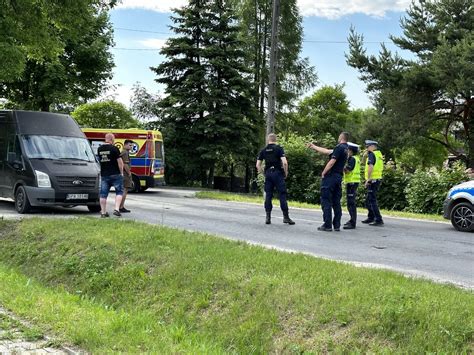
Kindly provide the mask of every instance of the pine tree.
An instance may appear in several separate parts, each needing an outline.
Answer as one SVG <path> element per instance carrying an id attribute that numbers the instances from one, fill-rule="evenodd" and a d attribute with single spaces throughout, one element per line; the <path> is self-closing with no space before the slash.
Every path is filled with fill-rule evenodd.
<path id="1" fill-rule="evenodd" d="M 158 77 L 158 82 L 166 85 L 166 96 L 160 103 L 162 110 L 162 123 L 168 151 L 168 165 L 173 174 L 172 178 L 187 177 L 191 179 L 200 178 L 203 186 L 211 186 L 216 162 L 228 159 L 243 159 L 253 146 L 254 118 L 250 92 L 251 84 L 245 79 L 244 54 L 237 36 L 238 31 L 230 2 L 222 0 L 213 1 L 191 0 L 188 5 L 176 11 L 176 16 L 171 17 L 175 25 L 171 28 L 178 36 L 170 39 L 162 50 L 167 60 L 154 69 Z"/>
<path id="2" fill-rule="evenodd" d="M 363 44 L 363 37 L 352 30 L 349 38 L 350 44 L 350 52 L 348 56 L 348 64 L 358 69 L 363 80 L 368 84 L 367 90 L 375 95 L 376 103 L 383 111 L 387 122 L 386 126 L 393 130 L 394 139 L 398 138 L 404 146 L 410 143 L 417 144 L 422 136 L 445 147 L 450 153 L 464 160 L 468 167 L 474 167 L 474 6 L 471 0 L 420 0 L 413 2 L 401 24 L 403 31 L 403 37 L 392 37 L 393 42 L 401 49 L 411 51 L 415 58 L 409 60 L 392 53 L 383 46 L 379 56 L 367 56 Z"/>

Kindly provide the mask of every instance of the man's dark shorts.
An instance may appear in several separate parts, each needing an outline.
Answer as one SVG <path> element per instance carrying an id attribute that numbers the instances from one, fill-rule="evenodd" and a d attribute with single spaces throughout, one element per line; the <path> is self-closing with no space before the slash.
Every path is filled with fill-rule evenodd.
<path id="1" fill-rule="evenodd" d="M 107 198 L 111 187 L 113 186 L 115 190 L 116 195 L 123 195 L 123 176 L 119 174 L 118 175 L 104 176 L 101 177 L 100 196 L 102 198 Z"/>

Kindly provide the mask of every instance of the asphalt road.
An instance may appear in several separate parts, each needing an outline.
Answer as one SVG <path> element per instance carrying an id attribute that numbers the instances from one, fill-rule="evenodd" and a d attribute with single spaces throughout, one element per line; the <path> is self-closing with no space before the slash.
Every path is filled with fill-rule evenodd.
<path id="1" fill-rule="evenodd" d="M 167 189 L 153 189 L 142 194 L 130 194 L 126 205 L 133 213 L 123 215 L 123 219 L 131 219 L 209 233 L 229 238 L 289 251 L 301 252 L 329 259 L 349 262 L 358 265 L 384 268 L 398 271 L 408 275 L 425 277 L 438 282 L 446 282 L 472 289 L 474 288 L 474 234 L 455 231 L 449 223 L 419 221 L 385 217 L 385 227 L 372 227 L 360 224 L 356 230 L 336 232 L 319 232 L 315 229 L 322 223 L 322 212 L 313 210 L 290 209 L 290 215 L 297 225 L 291 226 L 283 224 L 280 210 L 273 211 L 272 225 L 264 225 L 265 214 L 263 207 L 251 204 L 195 199 L 193 191 Z M 53 216 L 57 217 L 86 216 L 90 215 L 83 206 L 69 209 L 60 208 L 39 210 L 27 216 Z M 0 217 L 19 217 L 14 210 L 12 202 L 0 199 Z M 112 202 L 114 197 L 112 193 L 109 200 L 109 211 L 113 210 Z M 347 215 L 343 215 L 343 222 L 347 220 Z"/>

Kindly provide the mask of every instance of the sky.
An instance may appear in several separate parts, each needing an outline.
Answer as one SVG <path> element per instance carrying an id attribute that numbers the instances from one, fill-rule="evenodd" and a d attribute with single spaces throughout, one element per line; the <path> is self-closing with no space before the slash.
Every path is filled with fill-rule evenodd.
<path id="1" fill-rule="evenodd" d="M 405 10 L 410 4 L 409 0 L 297 0 L 303 18 L 304 38 L 302 57 L 309 57 L 311 65 L 315 66 L 319 79 L 318 86 L 306 95 L 324 85 L 345 84 L 344 90 L 353 108 L 366 108 L 371 106 L 370 96 L 365 92 L 365 84 L 358 79 L 358 72 L 347 65 L 345 55 L 348 51 L 347 39 L 350 27 L 354 26 L 357 32 L 364 35 L 368 54 L 377 54 L 380 49 L 380 42 L 385 42 L 389 49 L 396 51 L 396 47 L 390 42 L 389 35 L 399 35 L 403 32 L 400 27 L 400 20 L 405 14 Z M 112 50 L 116 67 L 112 81 L 113 89 L 107 94 L 128 106 L 132 88 L 137 82 L 152 93 L 162 93 L 164 89 L 153 80 L 157 77 L 149 68 L 158 65 L 165 59 L 159 53 L 159 49 L 165 44 L 170 35 L 169 25 L 172 8 L 185 5 L 188 0 L 123 0 L 111 13 L 111 20 L 114 28 L 115 46 Z"/>

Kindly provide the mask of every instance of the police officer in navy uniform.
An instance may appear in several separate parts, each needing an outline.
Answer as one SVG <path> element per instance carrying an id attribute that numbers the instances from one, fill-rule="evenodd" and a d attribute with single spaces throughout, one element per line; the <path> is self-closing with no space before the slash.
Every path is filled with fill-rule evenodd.
<path id="1" fill-rule="evenodd" d="M 342 214 L 341 199 L 342 195 L 342 184 L 344 167 L 346 163 L 348 146 L 347 144 L 349 136 L 348 132 L 342 132 L 339 136 L 338 141 L 338 145 L 332 150 L 317 146 L 313 143 L 310 143 L 306 146 L 318 152 L 329 156 L 329 161 L 326 165 L 322 173 L 321 194 L 321 201 L 323 213 L 324 224 L 317 229 L 320 231 L 332 232 L 334 226 L 334 231 L 340 231 L 340 229 Z M 332 219 L 332 210 L 334 210 L 334 219 Z"/>
<path id="2" fill-rule="evenodd" d="M 344 224 L 343 229 L 355 229 L 357 220 L 357 207 L 356 203 L 357 191 L 359 185 L 361 181 L 360 168 L 360 158 L 358 155 L 359 149 L 359 145 L 349 142 L 348 143 L 348 158 L 347 163 L 344 169 L 344 181 L 346 188 L 347 208 L 350 216 L 350 220 Z"/>
<path id="3" fill-rule="evenodd" d="M 266 213 L 266 224 L 271 224 L 271 217 L 273 192 L 276 187 L 279 194 L 280 206 L 284 216 L 283 223 L 294 225 L 294 221 L 290 219 L 289 214 L 288 206 L 286 198 L 287 194 L 285 179 L 288 175 L 288 163 L 283 148 L 276 144 L 277 140 L 276 134 L 272 133 L 267 136 L 268 145 L 260 151 L 257 159 L 256 166 L 257 170 L 261 173 L 263 172 L 262 162 L 265 161 L 264 171 L 265 179 L 264 191 L 266 195 L 264 205 Z"/>
<path id="4" fill-rule="evenodd" d="M 367 159 L 365 169 L 365 187 L 367 188 L 366 205 L 368 212 L 368 218 L 361 222 L 373 226 L 383 226 L 384 224 L 378 205 L 377 198 L 377 193 L 380 187 L 382 179 L 384 165 L 382 153 L 378 149 L 378 142 L 366 139 L 365 144 L 367 148 Z"/>

